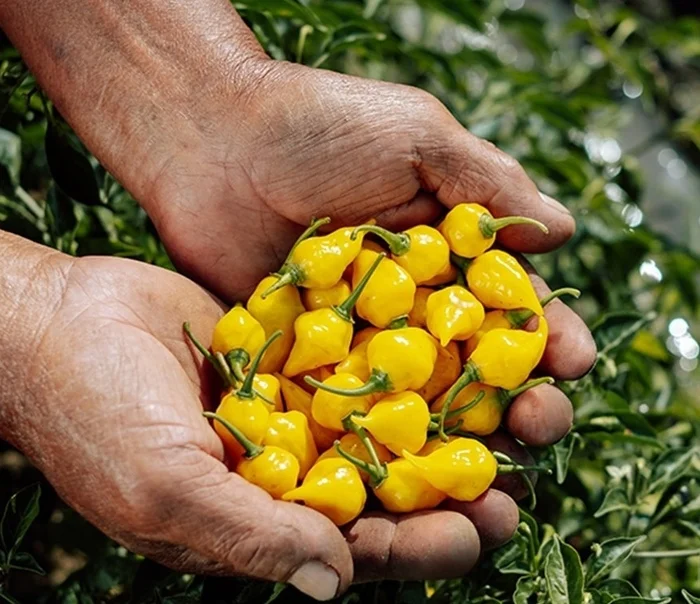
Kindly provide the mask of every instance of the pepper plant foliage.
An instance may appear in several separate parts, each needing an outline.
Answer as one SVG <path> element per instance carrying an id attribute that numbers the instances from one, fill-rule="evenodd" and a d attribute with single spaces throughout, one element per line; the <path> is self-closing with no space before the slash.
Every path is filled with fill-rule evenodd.
<path id="1" fill-rule="evenodd" d="M 640 202 L 644 184 L 636 158 L 630 154 L 608 163 L 586 150 L 587 135 L 614 137 L 630 112 L 621 90 L 626 83 L 642 91 L 637 103 L 663 125 L 658 137 L 676 146 L 691 162 L 700 163 L 700 123 L 697 103 L 688 107 L 674 95 L 677 86 L 700 78 L 700 22 L 692 19 L 655 19 L 613 0 L 580 0 L 540 12 L 516 1 L 468 0 L 244 0 L 233 2 L 273 58 L 421 86 L 437 95 L 467 127 L 518 157 L 543 191 L 565 202 L 578 219 L 579 231 L 563 251 L 533 261 L 554 287 L 574 285 L 585 293 L 575 306 L 589 323 L 599 347 L 597 368 L 581 380 L 562 385 L 577 407 L 574 431 L 559 444 L 532 453 L 555 473 L 539 482 L 537 507 L 523 513 L 514 540 L 484 558 L 478 573 L 464 579 L 426 584 L 387 582 L 353 588 L 342 602 L 595 603 L 700 602 L 700 468 L 698 384 L 678 369 L 664 342 L 669 321 L 678 316 L 697 326 L 699 258 L 686 248 L 655 232 L 652 225 L 628 225 L 625 215 Z M 86 151 L 35 85 L 16 52 L 5 41 L 0 52 L 0 227 L 74 254 L 114 254 L 170 267 L 169 261 L 145 214 Z M 76 544 L 76 532 L 61 531 L 55 541 L 42 545 L 43 558 L 55 547 L 89 553 L 88 565 L 56 587 L 41 582 L 35 597 L 57 603 L 119 601 L 176 603 L 300 601 L 292 589 L 242 580 L 209 579 L 175 574 L 121 550 L 101 536 Z M 10 594 L 25 569 L 40 571 L 33 558 L 17 549 L 36 513 L 38 493 L 29 498 L 24 515 L 18 508 L 27 492 L 9 502 L 3 525 L 16 527 L 0 541 L 0 600 L 15 602 Z M 640 263 L 652 259 L 664 274 L 661 281 L 640 277 Z M 512 63 L 514 50 L 522 60 Z"/>

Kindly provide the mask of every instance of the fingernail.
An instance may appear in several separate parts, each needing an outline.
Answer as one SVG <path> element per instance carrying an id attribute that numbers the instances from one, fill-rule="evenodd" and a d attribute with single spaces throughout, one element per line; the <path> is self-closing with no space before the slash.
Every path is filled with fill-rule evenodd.
<path id="1" fill-rule="evenodd" d="M 540 191 L 540 196 L 545 204 L 557 211 L 571 216 L 571 212 L 562 204 L 558 201 L 551 197 L 541 192 Z"/>
<path id="2" fill-rule="evenodd" d="M 309 561 L 296 570 L 287 582 L 303 593 L 319 601 L 328 601 L 336 596 L 340 580 L 338 574 L 330 567 L 318 561 Z"/>

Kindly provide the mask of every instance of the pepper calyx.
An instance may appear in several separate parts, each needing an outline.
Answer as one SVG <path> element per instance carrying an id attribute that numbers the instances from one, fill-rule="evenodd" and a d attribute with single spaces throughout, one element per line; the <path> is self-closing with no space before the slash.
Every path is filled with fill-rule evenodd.
<path id="1" fill-rule="evenodd" d="M 410 251 L 411 247 L 411 236 L 404 232 L 394 233 L 385 228 L 374 225 L 362 225 L 355 228 L 350 236 L 351 240 L 355 240 L 359 232 L 369 232 L 381 238 L 387 245 L 392 255 L 397 256 L 403 255 Z"/>
<path id="2" fill-rule="evenodd" d="M 549 230 L 546 225 L 534 219 L 521 216 L 510 216 L 499 218 L 495 218 L 487 213 L 483 213 L 479 219 L 478 226 L 484 238 L 489 239 L 495 235 L 497 231 L 508 226 L 515 225 L 529 225 L 534 226 L 541 230 L 543 233 L 548 234 Z"/>
<path id="3" fill-rule="evenodd" d="M 355 388 L 342 389 L 330 386 L 308 375 L 304 376 L 304 381 L 308 384 L 318 389 L 342 396 L 364 396 L 379 392 L 390 392 L 392 389 L 391 381 L 387 373 L 379 370 L 373 369 L 369 379 L 362 385 Z"/>
<path id="4" fill-rule="evenodd" d="M 386 254 L 380 253 L 373 263 L 363 276 L 351 293 L 342 303 L 336 306 L 332 306 L 332 310 L 342 319 L 348 322 L 353 322 L 352 317 L 352 310 L 357 302 L 362 292 L 382 261 L 386 258 Z"/>
<path id="5" fill-rule="evenodd" d="M 246 459 L 252 459 L 263 453 L 264 447 L 254 443 L 249 439 L 236 427 L 223 417 L 215 413 L 206 411 L 201 414 L 207 418 L 218 422 L 224 426 L 228 431 L 244 449 L 244 455 Z"/>
<path id="6" fill-rule="evenodd" d="M 266 352 L 274 341 L 283 335 L 282 330 L 277 330 L 270 335 L 270 336 L 263 345 L 252 360 L 248 373 L 245 376 L 242 385 L 235 393 L 238 398 L 253 399 L 256 397 L 256 393 L 253 387 L 255 374 L 257 373 L 259 365 Z"/>

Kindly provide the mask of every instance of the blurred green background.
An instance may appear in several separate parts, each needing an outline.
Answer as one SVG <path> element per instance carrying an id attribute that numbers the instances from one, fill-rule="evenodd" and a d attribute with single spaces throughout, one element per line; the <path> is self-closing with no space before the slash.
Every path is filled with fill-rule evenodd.
<path id="1" fill-rule="evenodd" d="M 565 202 L 579 221 L 576 236 L 561 252 L 532 260 L 555 286 L 574 285 L 585 293 L 574 305 L 592 328 L 599 346 L 598 366 L 585 379 L 562 385 L 576 405 L 575 429 L 561 444 L 532 453 L 555 474 L 540 481 L 535 509 L 525 500 L 521 526 L 511 543 L 485 557 L 478 572 L 463 580 L 425 584 L 386 582 L 352 589 L 343 602 L 588 603 L 700 602 L 700 381 L 698 365 L 700 258 L 700 20 L 692 16 L 698 2 L 583 0 L 454 0 L 253 0 L 234 3 L 273 58 L 421 86 L 437 95 L 466 127 L 517 157 L 543 191 Z M 170 267 L 169 261 L 146 215 L 85 150 L 40 92 L 8 40 L 0 40 L 0 227 L 73 254 L 116 254 Z M 81 603 L 104 602 L 297 602 L 303 599 L 290 589 L 239 580 L 208 579 L 171 573 L 116 546 L 66 508 L 19 453 L 0 443 L 0 506 L 10 500 L 0 541 L 0 601 Z M 35 488 L 20 489 L 41 482 L 41 498 Z"/>

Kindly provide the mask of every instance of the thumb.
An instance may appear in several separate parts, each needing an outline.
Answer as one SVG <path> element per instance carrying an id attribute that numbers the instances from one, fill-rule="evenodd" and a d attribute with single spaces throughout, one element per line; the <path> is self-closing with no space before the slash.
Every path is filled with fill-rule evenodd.
<path id="1" fill-rule="evenodd" d="M 539 192 L 535 184 L 516 160 L 490 143 L 470 133 L 442 106 L 438 118 L 433 121 L 433 127 L 427 130 L 417 148 L 420 161 L 418 168 L 424 188 L 435 193 L 438 200 L 448 207 L 465 202 L 473 202 L 486 206 L 495 217 L 515 215 L 524 216 L 538 220 L 548 227 L 550 233 L 546 234 L 533 226 L 508 226 L 497 234 L 499 242 L 512 250 L 525 253 L 538 253 L 552 250 L 566 242 L 575 233 L 575 222 L 568 210 L 559 202 Z"/>
<path id="2" fill-rule="evenodd" d="M 268 494 L 227 469 L 221 462 L 203 452 L 199 452 L 201 458 L 188 467 L 197 469 L 197 476 L 175 481 L 169 476 L 170 488 L 160 490 L 164 500 L 156 504 L 156 509 L 169 509 L 167 541 L 174 542 L 182 552 L 174 563 L 166 560 L 165 564 L 189 571 L 248 576 L 259 579 L 290 583 L 304 593 L 318 600 L 329 600 L 346 589 L 352 581 L 353 564 L 348 546 L 337 527 L 323 515 L 297 504 L 275 501 Z"/>

